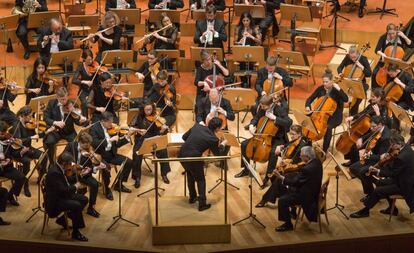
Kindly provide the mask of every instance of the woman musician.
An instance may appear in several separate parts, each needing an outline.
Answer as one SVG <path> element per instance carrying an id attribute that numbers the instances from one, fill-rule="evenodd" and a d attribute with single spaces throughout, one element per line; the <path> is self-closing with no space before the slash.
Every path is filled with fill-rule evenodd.
<path id="1" fill-rule="evenodd" d="M 37 97 L 50 95 L 54 93 L 54 85 L 57 84 L 53 79 L 46 78 L 47 64 L 43 58 L 40 57 L 35 60 L 33 67 L 33 70 L 27 79 L 25 87 L 26 93 L 26 105 L 30 103 L 31 99 Z"/>

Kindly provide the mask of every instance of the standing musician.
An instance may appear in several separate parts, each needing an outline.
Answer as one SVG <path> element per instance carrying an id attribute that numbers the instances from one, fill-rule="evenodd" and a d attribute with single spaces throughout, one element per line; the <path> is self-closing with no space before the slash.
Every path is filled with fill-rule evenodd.
<path id="1" fill-rule="evenodd" d="M 181 8 L 185 7 L 184 6 L 183 0 L 149 0 L 148 3 L 148 8 L 151 9 L 164 9 L 175 10 Z"/>
<path id="2" fill-rule="evenodd" d="M 175 88 L 172 84 L 168 84 L 168 74 L 166 70 L 163 70 L 158 72 L 156 81 L 148 95 L 148 96 L 153 103 L 157 106 L 155 107 L 161 110 L 160 116 L 166 120 L 165 125 L 171 127 L 176 121 L 176 92 Z"/>
<path id="3" fill-rule="evenodd" d="M 113 84 L 113 80 L 111 74 L 107 72 L 101 73 L 98 78 L 100 85 L 95 85 L 91 90 L 88 97 L 88 108 L 93 109 L 92 118 L 92 122 L 94 123 L 100 120 L 104 112 L 109 112 L 113 115 L 113 119 L 115 123 L 119 123 L 119 119 L 116 115 L 116 111 L 120 108 L 120 103 L 115 98 L 112 94 L 116 92 L 116 88 Z"/>
<path id="4" fill-rule="evenodd" d="M 280 94 L 274 93 L 272 96 L 266 95 L 260 99 L 258 112 L 251 121 L 249 125 L 249 132 L 254 136 L 250 139 L 246 140 L 241 143 L 241 155 L 249 162 L 247 155 L 247 147 L 250 141 L 257 137 L 255 136 L 262 134 L 256 131 L 263 127 L 258 124 L 261 118 L 270 120 L 269 124 L 274 124 L 278 129 L 275 135 L 271 137 L 271 145 L 269 155 L 270 156 L 263 159 L 268 161 L 266 176 L 263 182 L 263 186 L 265 186 L 269 179 L 267 174 L 270 174 L 275 168 L 280 150 L 276 150 L 279 145 L 285 145 L 289 142 L 288 139 L 287 134 L 293 121 L 288 117 L 288 111 L 286 102 L 281 99 Z M 235 175 L 236 178 L 249 175 L 249 171 L 245 166 L 243 160 L 241 160 L 242 171 Z"/>
<path id="5" fill-rule="evenodd" d="M 185 142 L 180 149 L 178 157 L 201 157 L 206 150 L 210 149 L 215 156 L 220 155 L 224 152 L 227 141 L 225 140 L 221 142 L 216 135 L 220 130 L 222 123 L 221 119 L 217 118 L 212 118 L 207 127 L 200 124 L 196 124 L 184 134 L 182 138 Z M 189 203 L 192 204 L 199 201 L 198 210 L 201 211 L 211 208 L 211 204 L 207 204 L 206 193 L 206 184 L 204 172 L 204 161 L 193 161 L 191 162 L 181 162 L 181 164 L 184 168 L 187 174 L 188 187 L 189 193 Z M 197 190 L 196 192 L 195 183 L 197 183 Z"/>
<path id="6" fill-rule="evenodd" d="M 54 127 L 55 131 L 53 131 L 46 135 L 44 141 L 44 149 L 48 151 L 49 160 L 52 162 L 55 160 L 56 144 L 59 140 L 64 139 L 70 142 L 74 140 L 77 135 L 74 126 L 74 124 L 80 125 L 84 124 L 87 120 L 84 116 L 80 115 L 80 117 L 72 116 L 74 111 L 74 107 L 73 102 L 69 101 L 67 88 L 61 87 L 56 91 L 57 98 L 49 101 L 46 108 L 44 112 L 44 119 L 49 127 Z"/>
<path id="7" fill-rule="evenodd" d="M 301 149 L 300 157 L 304 165 L 301 165 L 297 176 L 293 177 L 283 176 L 277 170 L 273 171 L 277 179 L 285 186 L 293 188 L 292 192 L 287 193 L 280 197 L 278 204 L 278 219 L 284 223 L 275 229 L 278 232 L 283 232 L 293 230 L 293 225 L 291 221 L 291 212 L 289 211 L 289 207 L 293 207 L 300 204 L 308 220 L 316 222 L 318 218 L 318 201 L 320 190 L 323 173 L 322 164 L 316 155 L 314 149 L 310 146 L 306 146 Z"/>
<path id="8" fill-rule="evenodd" d="M 193 10 L 205 9 L 210 5 L 215 7 L 217 11 L 224 11 L 226 7 L 225 4 L 225 0 L 191 0 L 189 1 L 190 5 L 190 9 Z"/>
<path id="9" fill-rule="evenodd" d="M 216 18 L 216 8 L 212 5 L 208 5 L 205 10 L 206 20 L 200 20 L 196 21 L 196 31 L 194 37 L 194 43 L 200 47 L 204 47 L 223 48 L 223 43 L 227 41 L 227 35 L 225 29 L 225 25 L 224 21 Z"/>
<path id="10" fill-rule="evenodd" d="M 328 150 L 332 136 L 332 130 L 338 126 L 342 123 L 343 111 L 344 103 L 348 101 L 348 97 L 346 93 L 342 90 L 338 84 L 333 81 L 333 76 L 331 70 L 327 69 L 322 77 L 323 81 L 323 85 L 319 86 L 310 96 L 306 101 L 305 106 L 305 110 L 311 111 L 311 104 L 316 100 L 323 98 L 331 98 L 336 105 L 336 108 L 332 114 L 329 118 L 327 124 L 323 142 L 323 151 L 325 152 Z M 313 111 L 318 108 L 312 108 Z M 321 113 L 327 113 L 326 111 Z"/>
<path id="11" fill-rule="evenodd" d="M 200 52 L 202 62 L 200 66 L 196 68 L 196 74 L 194 84 L 197 88 L 196 99 L 196 103 L 197 105 L 202 98 L 206 97 L 206 92 L 210 91 L 210 87 L 206 81 L 207 76 L 212 76 L 214 72 L 214 67 L 216 70 L 217 80 L 219 75 L 228 76 L 230 73 L 226 67 L 222 65 L 220 61 L 216 59 L 206 51 L 202 51 Z"/>
<path id="12" fill-rule="evenodd" d="M 96 174 L 101 169 L 104 185 L 102 186 L 105 188 L 106 198 L 113 201 L 113 196 L 111 190 L 109 186 L 110 180 L 110 166 L 107 164 L 101 161 L 97 154 L 94 153 L 92 146 L 92 139 L 91 135 L 86 132 L 81 132 L 79 135 L 78 141 L 74 141 L 67 144 L 64 151 L 72 154 L 74 159 L 74 163 L 80 166 L 81 170 L 68 180 L 74 183 L 79 182 L 89 187 L 89 203 L 87 211 L 87 214 L 97 218 L 100 216 L 99 212 L 95 210 L 94 205 L 95 207 L 99 187 L 99 183 L 92 174 Z"/>
<path id="13" fill-rule="evenodd" d="M 100 41 L 98 51 L 96 57 L 96 61 L 100 63 L 102 59 L 102 54 L 104 51 L 120 49 L 120 41 L 122 33 L 122 29 L 119 26 L 119 17 L 113 12 L 107 11 L 103 18 L 103 22 L 101 27 L 99 27 L 98 32 L 94 34 L 89 34 L 87 38 L 93 43 Z"/>
<path id="14" fill-rule="evenodd" d="M 135 74 L 139 80 L 139 81 L 144 83 L 144 97 L 148 95 L 152 87 L 158 73 L 162 68 L 163 67 L 160 63 L 155 50 L 152 50 L 148 52 L 147 57 L 147 61 L 144 62 L 139 68 L 136 72 Z"/>
<path id="15" fill-rule="evenodd" d="M 356 142 L 356 148 L 362 150 L 360 149 L 365 149 L 360 155 L 356 151 L 356 158 L 360 158 L 358 162 L 355 163 L 350 166 L 350 170 L 352 174 L 360 179 L 362 184 L 364 194 L 368 195 L 372 193 L 374 190 L 372 178 L 365 175 L 369 168 L 371 166 L 375 164 L 379 161 L 383 154 L 389 150 L 390 142 L 390 131 L 388 127 L 384 125 L 383 119 L 378 116 L 373 116 L 371 120 L 371 130 Z"/>
<path id="16" fill-rule="evenodd" d="M 290 138 L 290 142 L 286 145 L 279 145 L 275 151 L 275 155 L 280 156 L 282 159 L 276 169 L 281 168 L 286 168 L 290 165 L 297 165 L 301 162 L 300 153 L 302 147 L 311 145 L 311 143 L 306 137 L 302 136 L 302 127 L 299 125 L 291 125 L 289 134 Z M 287 192 L 287 186 L 283 185 L 281 181 L 276 178 L 272 177 L 272 183 L 269 189 L 265 193 L 262 197 L 261 201 L 256 205 L 256 208 L 260 208 L 265 207 L 268 202 L 275 203 L 277 199 Z M 296 176 L 296 173 L 288 174 L 284 176 Z"/>
<path id="17" fill-rule="evenodd" d="M 35 61 L 33 66 L 33 70 L 31 74 L 27 79 L 25 87 L 26 89 L 26 105 L 30 104 L 31 99 L 37 97 L 41 96 L 45 96 L 53 94 L 55 81 L 51 79 L 45 77 L 47 69 L 47 63 L 44 59 L 39 57 Z"/>
<path id="18" fill-rule="evenodd" d="M 24 59 L 29 59 L 30 55 L 30 51 L 28 37 L 28 32 L 32 29 L 28 29 L 28 15 L 33 12 L 41 12 L 48 11 L 47 2 L 46 0 L 32 0 L 33 8 L 29 9 L 23 8 L 25 5 L 25 3 L 29 3 L 29 1 L 21 0 L 15 0 L 15 6 L 12 11 L 12 14 L 19 14 L 19 21 L 16 33 L 17 36 L 21 42 L 24 48 Z"/>
<path id="19" fill-rule="evenodd" d="M 62 25 L 61 21 L 57 19 L 53 18 L 50 21 L 48 28 L 42 30 L 37 42 L 37 45 L 40 53 L 40 57 L 44 58 L 47 64 L 49 63 L 51 53 L 73 49 L 74 48 L 73 41 L 72 32 Z"/>
<path id="20" fill-rule="evenodd" d="M 147 99 L 144 102 L 143 108 L 137 116 L 133 120 L 130 127 L 130 131 L 135 134 L 135 141 L 133 149 L 133 161 L 132 178 L 135 179 L 135 188 L 139 188 L 140 184 L 141 176 L 141 168 L 143 155 L 138 155 L 137 152 L 141 147 L 145 139 L 148 138 L 160 135 L 165 133 L 168 128 L 168 126 L 163 122 L 163 118 L 159 117 L 159 114 L 156 113 L 156 108 L 154 103 Z M 164 183 L 169 184 L 170 182 L 167 176 L 167 174 L 171 171 L 169 163 L 161 163 L 161 177 Z M 156 158 L 168 158 L 167 150 L 163 149 L 155 152 Z"/>
<path id="21" fill-rule="evenodd" d="M 376 166 L 370 167 L 369 172 L 370 175 L 375 175 L 386 178 L 380 180 L 377 187 L 368 195 L 364 202 L 365 207 L 349 216 L 352 218 L 361 218 L 369 216 L 369 211 L 382 199 L 387 198 L 389 205 L 389 207 L 380 211 L 383 214 L 389 215 L 391 212 L 391 202 L 389 198 L 392 195 L 402 195 L 406 202 L 410 210 L 410 213 L 414 212 L 414 153 L 411 147 L 404 143 L 404 138 L 396 132 L 392 132 L 390 140 L 390 149 L 388 153 L 383 155 L 383 160 L 388 161 L 382 166 Z M 392 215 L 398 215 L 398 210 L 396 207 Z"/>
<path id="22" fill-rule="evenodd" d="M 380 58 L 376 66 L 373 71 L 371 81 L 371 88 L 375 88 L 381 86 L 377 82 L 376 77 L 378 72 L 384 65 L 384 57 L 386 57 L 385 53 L 386 49 L 395 45 L 398 47 L 413 47 L 414 43 L 401 31 L 399 31 L 398 27 L 394 24 L 391 23 L 387 25 L 386 34 L 383 34 L 379 39 L 377 45 L 375 49 L 376 54 L 380 56 Z"/>
<path id="23" fill-rule="evenodd" d="M 0 120 L 0 176 L 12 180 L 12 186 L 9 190 L 7 197 L 7 199 L 11 205 L 16 206 L 20 206 L 15 197 L 20 195 L 21 190 L 25 182 L 27 181 L 23 173 L 18 170 L 13 166 L 12 157 L 12 152 L 13 147 L 11 147 L 11 143 L 13 139 L 12 137 L 8 132 L 8 126 L 6 122 Z"/>
<path id="24" fill-rule="evenodd" d="M 0 75 L 0 121 L 5 121 L 9 126 L 13 126 L 17 121 L 16 115 L 15 115 L 13 111 L 10 110 L 9 102 L 14 103 L 12 102 L 16 99 L 17 95 L 12 93 L 14 89 L 12 86 L 8 85 L 6 80 L 5 80 Z"/>
<path id="25" fill-rule="evenodd" d="M 6 210 L 7 201 L 8 195 L 8 191 L 7 189 L 0 186 L 0 212 L 5 212 Z M 12 225 L 10 224 L 12 223 L 5 220 L 0 216 L 0 226 Z"/>
<path id="26" fill-rule="evenodd" d="M 362 55 L 358 50 L 356 46 L 350 46 L 348 53 L 342 61 L 340 65 L 338 66 L 337 71 L 341 77 L 348 78 L 343 73 L 346 68 L 350 66 L 353 67 L 355 64 L 363 73 L 362 79 L 361 79 L 365 92 L 368 90 L 369 86 L 366 81 L 366 77 L 371 77 L 372 71 L 370 65 L 366 56 Z M 355 99 L 355 103 L 353 105 L 351 101 L 349 101 L 353 107 L 350 106 L 349 113 L 351 116 L 358 113 L 359 106 L 363 99 Z M 361 77 L 355 77 L 359 80 Z"/>
<path id="27" fill-rule="evenodd" d="M 85 227 L 85 224 L 82 212 L 88 201 L 87 197 L 75 192 L 83 187 L 80 182 L 77 182 L 73 185 L 70 184 L 66 175 L 72 173 L 72 164 L 74 160 L 71 154 L 67 152 L 63 152 L 58 158 L 56 163 L 51 165 L 46 176 L 45 185 L 45 210 L 50 217 L 53 218 L 58 217 L 55 222 L 65 229 L 70 225 L 66 223 L 65 215 L 60 215 L 64 211 L 68 212 L 68 216 L 72 221 L 72 234 L 71 236 L 73 240 L 84 241 L 88 241 L 88 239 L 78 230 Z"/>
<path id="28" fill-rule="evenodd" d="M 133 164 L 131 159 L 130 159 L 125 156 L 118 154 L 118 148 L 130 142 L 128 135 L 120 136 L 118 132 L 114 131 L 113 118 L 112 113 L 108 112 L 102 112 L 101 118 L 99 122 L 91 127 L 90 132 L 93 139 L 92 144 L 97 153 L 101 155 L 103 161 L 109 164 L 120 165 L 126 160 L 126 162 L 122 172 L 115 183 L 114 190 L 129 193 L 132 191 L 122 184 L 122 182 L 127 182 Z M 119 185 L 119 180 L 121 180 L 121 187 Z"/>

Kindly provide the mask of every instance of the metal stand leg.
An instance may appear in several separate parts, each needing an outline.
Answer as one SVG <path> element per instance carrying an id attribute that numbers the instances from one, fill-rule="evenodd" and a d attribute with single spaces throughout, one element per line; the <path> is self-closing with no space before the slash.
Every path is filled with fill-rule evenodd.
<path id="1" fill-rule="evenodd" d="M 216 185 L 211 188 L 208 192 L 209 193 L 210 193 L 220 185 L 220 184 L 225 182 L 225 180 L 223 178 L 223 170 L 225 169 L 221 168 L 220 173 L 221 174 L 219 179 L 216 180 Z M 228 182 L 226 182 L 226 184 L 238 190 L 240 189 L 236 186 Z M 221 162 L 225 162 L 227 161 L 223 161 Z M 223 165 L 222 167 L 224 167 Z"/>
<path id="2" fill-rule="evenodd" d="M 346 207 L 343 205 L 339 204 L 339 172 L 337 169 L 336 173 L 336 177 L 335 175 L 336 181 L 336 201 L 334 206 L 324 211 L 327 212 L 331 210 L 338 209 L 346 219 L 350 219 L 349 218 L 345 213 L 343 210 Z"/>
<path id="3" fill-rule="evenodd" d="M 32 207 L 32 212 L 33 212 L 31 216 L 26 220 L 26 223 L 30 222 L 30 220 L 39 212 L 43 212 L 44 214 L 45 210 L 42 207 L 40 201 L 40 197 L 41 185 L 40 187 L 41 180 L 39 180 L 37 187 L 37 207 L 33 208 Z"/>
<path id="4" fill-rule="evenodd" d="M 369 14 L 380 14 L 380 18 L 381 20 L 383 16 L 387 14 L 392 15 L 398 17 L 398 15 L 396 12 L 395 14 L 396 10 L 395 8 L 387 9 L 386 6 L 387 0 L 384 0 L 382 9 L 377 7 L 376 10 L 367 12 L 367 16 Z"/>

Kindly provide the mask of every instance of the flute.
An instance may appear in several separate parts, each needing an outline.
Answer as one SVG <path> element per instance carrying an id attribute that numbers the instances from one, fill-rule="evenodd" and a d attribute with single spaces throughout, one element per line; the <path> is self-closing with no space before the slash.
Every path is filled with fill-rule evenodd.
<path id="1" fill-rule="evenodd" d="M 161 28 L 160 29 L 153 32 L 147 35 L 146 35 L 134 43 L 138 43 L 141 42 L 141 41 L 146 39 L 154 35 L 154 34 L 164 30 L 172 26 L 172 23 L 170 23 L 170 24 Z"/>
<path id="2" fill-rule="evenodd" d="M 103 34 L 102 33 L 107 31 L 115 27 L 115 25 L 110 27 L 109 27 L 105 29 L 99 31 L 93 34 L 88 35 L 87 37 L 82 39 L 82 40 L 79 41 L 82 42 L 83 42 L 89 39 L 91 35 L 95 36 L 99 34 Z"/>

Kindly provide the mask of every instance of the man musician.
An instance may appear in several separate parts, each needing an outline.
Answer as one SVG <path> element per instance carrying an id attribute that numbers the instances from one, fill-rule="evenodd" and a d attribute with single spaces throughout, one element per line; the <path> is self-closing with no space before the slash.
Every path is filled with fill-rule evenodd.
<path id="1" fill-rule="evenodd" d="M 234 121 L 235 115 L 229 100 L 223 97 L 222 90 L 220 92 L 216 89 L 211 89 L 207 97 L 200 100 L 197 106 L 197 110 L 196 121 L 200 124 L 206 126 L 208 125 L 206 121 L 207 119 L 211 120 L 213 114 L 214 116 L 215 112 L 225 116 L 226 120 Z M 229 129 L 227 124 L 224 130 Z"/>
<path id="2" fill-rule="evenodd" d="M 225 24 L 223 20 L 217 19 L 216 15 L 217 9 L 212 5 L 208 5 L 205 10 L 206 18 L 205 20 L 198 20 L 196 23 L 196 31 L 194 37 L 194 43 L 200 47 L 204 47 L 223 48 L 223 43 L 227 41 L 227 35 L 225 29 Z"/>
<path id="3" fill-rule="evenodd" d="M 217 11 L 224 11 L 226 7 L 225 4 L 225 0 L 191 0 L 189 1 L 190 5 L 190 9 L 192 10 L 205 9 L 210 5 L 215 7 Z"/>
<path id="4" fill-rule="evenodd" d="M 151 9 L 164 9 L 175 10 L 181 8 L 185 7 L 184 6 L 183 0 L 152 0 L 148 1 L 148 8 Z"/>

